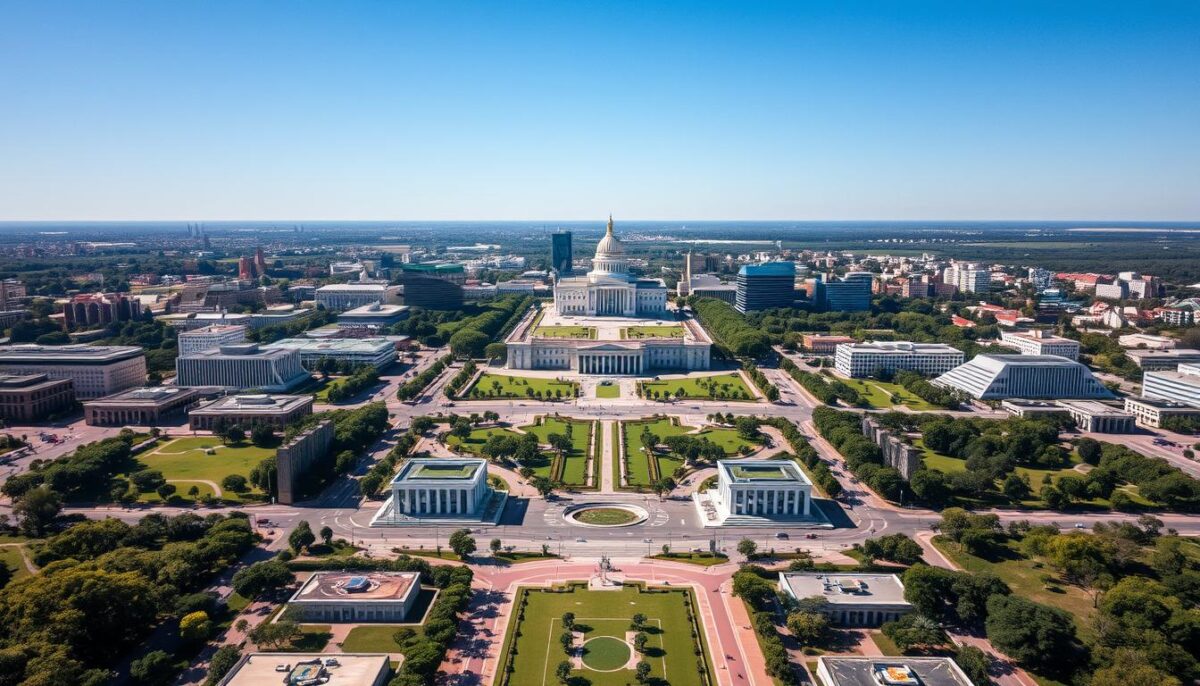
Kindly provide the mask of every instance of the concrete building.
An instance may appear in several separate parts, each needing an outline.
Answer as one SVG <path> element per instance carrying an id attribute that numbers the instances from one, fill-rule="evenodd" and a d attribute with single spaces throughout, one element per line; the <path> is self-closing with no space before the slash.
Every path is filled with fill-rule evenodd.
<path id="1" fill-rule="evenodd" d="M 624 247 L 613 233 L 613 223 L 610 216 L 605 235 L 598 244 L 593 261 L 593 268 L 586 276 L 561 278 L 556 283 L 554 289 L 555 310 L 562 315 L 638 317 L 661 317 L 666 315 L 667 289 L 663 280 L 638 278 L 631 274 Z"/>
<path id="2" fill-rule="evenodd" d="M 1195 364 L 1200 363 L 1200 350 L 1175 348 L 1164 350 L 1150 350 L 1136 349 L 1126 351 L 1126 355 L 1140 368 L 1145 372 L 1173 370 L 1181 364 Z"/>
<path id="3" fill-rule="evenodd" d="M 918 657 L 914 656 L 880 657 L 841 656 L 834 657 L 822 656 L 817 659 L 816 675 L 821 686 L 976 686 L 951 657 Z"/>
<path id="4" fill-rule="evenodd" d="M 801 341 L 803 349 L 814 354 L 829 355 L 834 354 L 838 345 L 855 343 L 857 341 L 853 337 L 836 335 L 814 334 L 803 334 Z"/>
<path id="5" fill-rule="evenodd" d="M 0 374 L 21 375 L 44 374 L 51 379 L 70 379 L 76 399 L 88 399 L 101 397 L 144 384 L 146 379 L 146 367 L 144 351 L 140 346 L 96 346 L 81 344 L 50 346 L 30 344 L 0 346 Z"/>
<path id="6" fill-rule="evenodd" d="M 250 314 L 219 312 L 179 312 L 159 316 L 155 318 L 178 331 L 186 331 L 215 326 L 242 326 L 248 329 L 252 328 Z"/>
<path id="7" fill-rule="evenodd" d="M 1188 418 L 1200 418 L 1200 408 L 1180 402 L 1151 397 L 1143 397 L 1139 398 L 1127 397 L 1125 401 L 1125 411 L 1133 415 L 1137 424 L 1154 428 L 1162 428 L 1164 420 L 1177 417 Z"/>
<path id="8" fill-rule="evenodd" d="M 391 483 L 393 501 L 397 513 L 413 517 L 480 516 L 490 497 L 491 491 L 487 484 L 487 468 L 485 460 L 477 459 L 416 458 L 406 461 Z"/>
<path id="9" fill-rule="evenodd" d="M 194 430 L 211 430 L 217 425 L 249 427 L 260 424 L 280 429 L 297 420 L 312 413 L 314 400 L 312 395 L 278 395 L 252 394 L 224 396 L 196 407 L 188 413 L 190 428 Z"/>
<path id="10" fill-rule="evenodd" d="M 1079 341 L 1055 335 L 1045 330 L 1039 329 L 1024 331 L 1001 331 L 1001 341 L 1005 344 L 1018 350 L 1023 355 L 1054 355 L 1072 360 L 1078 360 L 1080 348 Z"/>
<path id="11" fill-rule="evenodd" d="M 737 284 L 722 281 L 716 275 L 706 274 L 693 275 L 686 286 L 689 295 L 693 295 L 699 298 L 714 298 L 732 305 L 736 305 Z M 684 287 L 684 283 L 680 281 L 680 287 Z"/>
<path id="12" fill-rule="evenodd" d="M 256 653 L 244 654 L 231 670 L 218 682 L 217 686 L 313 686 L 385 686 L 391 676 L 390 657 L 387 653 L 372 654 L 368 653 L 347 654 L 343 653 Z"/>
<path id="13" fill-rule="evenodd" d="M 465 268 L 460 264 L 425 264 L 411 263 L 402 265 L 401 272 L 398 276 L 405 305 L 437 310 L 450 310 L 461 309 L 463 302 L 463 286 L 466 280 Z"/>
<path id="14" fill-rule="evenodd" d="M 155 426 L 172 417 L 182 417 L 189 406 L 196 402 L 200 395 L 198 390 L 173 386 L 132 388 L 107 397 L 83 402 L 85 423 L 94 426 Z"/>
<path id="15" fill-rule="evenodd" d="M 1056 356 L 982 354 L 933 380 L 933 384 L 962 391 L 979 400 L 1002 400 L 1010 398 L 1055 399 L 1111 399 L 1113 395 L 1091 372 L 1084 364 Z"/>
<path id="16" fill-rule="evenodd" d="M 1118 343 L 1124 348 L 1134 349 L 1167 350 L 1176 348 L 1177 344 L 1177 340 L 1166 336 L 1161 336 L 1138 333 L 1133 334 L 1128 334 L 1118 337 Z"/>
<path id="17" fill-rule="evenodd" d="M 1142 397 L 1147 398 L 1153 398 L 1181 403 L 1193 407 L 1200 407 L 1200 364 L 1180 364 L 1174 370 L 1148 371 L 1143 376 Z"/>
<path id="18" fill-rule="evenodd" d="M 338 328 L 357 328 L 380 329 L 392 326 L 408 318 L 410 308 L 406 305 L 389 305 L 377 303 L 373 303 L 368 305 L 352 309 L 338 315 L 337 324 Z"/>
<path id="19" fill-rule="evenodd" d="M 729 525 L 740 523 L 744 518 L 795 519 L 810 517 L 812 484 L 804 473 L 794 462 L 783 460 L 774 461 L 733 459 L 717 461 L 717 487 L 714 494 L 710 492 L 711 502 L 716 511 L 717 524 Z M 704 502 L 698 501 L 703 509 Z"/>
<path id="20" fill-rule="evenodd" d="M 369 305 L 373 303 L 394 304 L 399 303 L 399 294 L 401 290 L 398 286 L 390 286 L 386 284 L 368 283 L 350 283 L 346 284 L 331 284 L 315 289 L 315 302 L 329 310 L 340 312 Z"/>
<path id="21" fill-rule="evenodd" d="M 781 592 L 797 600 L 820 599 L 825 604 L 820 610 L 833 624 L 851 627 L 875 627 L 897 619 L 913 610 L 912 605 L 904 599 L 904 587 L 898 575 L 849 572 L 842 573 L 812 572 L 781 572 L 779 578 Z"/>
<path id="22" fill-rule="evenodd" d="M 40 421 L 51 415 L 66 411 L 75 403 L 75 397 L 72 381 L 68 379 L 52 379 L 46 374 L 34 374 L 12 375 L 0 375 L 0 417 L 6 421 L 20 423 Z"/>
<path id="23" fill-rule="evenodd" d="M 265 351 L 290 351 L 299 355 L 300 364 L 307 370 L 317 370 L 324 359 L 356 365 L 371 365 L 381 370 L 394 363 L 398 355 L 393 341 L 381 337 L 367 338 L 305 338 L 285 338 L 261 347 Z"/>
<path id="24" fill-rule="evenodd" d="M 180 356 L 216 348 L 221 346 L 242 343 L 246 341 L 246 333 L 247 327 L 242 325 L 210 325 L 194 329 L 182 331 L 177 335 L 177 343 Z"/>
<path id="25" fill-rule="evenodd" d="M 421 619 L 409 616 L 420 593 L 420 572 L 322 572 L 318 571 L 311 576 L 289 600 L 287 608 L 298 612 L 305 623 L 412 623 Z"/>
<path id="26" fill-rule="evenodd" d="M 796 298 L 795 278 L 796 270 L 793 262 L 768 262 L 763 264 L 745 265 L 738 270 L 736 281 L 735 308 L 741 313 L 773 308 L 791 308 Z"/>
<path id="27" fill-rule="evenodd" d="M 839 373 L 852 378 L 866 377 L 880 370 L 894 371 L 907 370 L 927 375 L 942 374 L 963 363 L 965 353 L 947 344 L 882 341 L 879 342 L 851 343 L 837 345 L 835 353 L 835 368 Z"/>
<path id="28" fill-rule="evenodd" d="M 128 297 L 122 293 L 89 293 L 72 296 L 63 306 L 64 327 L 68 329 L 103 326 L 112 323 L 132 320 L 141 317 L 141 310 L 137 299 Z"/>
<path id="29" fill-rule="evenodd" d="M 316 461 L 327 456 L 335 431 L 333 421 L 323 420 L 316 425 L 296 435 L 277 450 L 276 457 L 278 483 L 277 488 L 278 502 L 289 505 L 300 499 L 301 478 Z"/>
<path id="30" fill-rule="evenodd" d="M 182 355 L 176 359 L 176 385 L 188 387 L 209 387 L 230 390 L 256 389 L 267 392 L 286 392 L 308 381 L 310 377 L 301 364 L 301 358 L 298 350 L 280 346 L 266 348 L 254 343 L 241 343 Z"/>
<path id="31" fill-rule="evenodd" d="M 560 277 L 573 275 L 573 261 L 572 232 L 566 231 L 551 234 L 551 267 Z"/>
<path id="32" fill-rule="evenodd" d="M 885 464 L 896 469 L 906 481 L 911 479 L 912 475 L 922 467 L 922 451 L 883 427 L 868 413 L 864 413 L 861 426 L 863 434 L 880 448 Z"/>
<path id="33" fill-rule="evenodd" d="M 1109 433 L 1116 434 L 1133 433 L 1135 429 L 1135 419 L 1134 415 L 1118 407 L 1091 400 L 1064 400 L 1056 402 L 1071 416 L 1080 431 L 1095 433 Z"/>

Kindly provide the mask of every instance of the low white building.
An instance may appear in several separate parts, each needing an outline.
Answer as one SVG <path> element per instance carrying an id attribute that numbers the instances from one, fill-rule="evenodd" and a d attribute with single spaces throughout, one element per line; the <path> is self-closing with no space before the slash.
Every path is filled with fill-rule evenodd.
<path id="1" fill-rule="evenodd" d="M 822 656 L 817 659 L 816 675 L 820 686 L 976 686 L 971 680 L 950 657 L 883 656 L 877 657 L 847 656 Z"/>
<path id="2" fill-rule="evenodd" d="M 301 365 L 299 351 L 279 348 L 271 349 L 260 348 L 256 343 L 241 343 L 195 352 L 176 358 L 176 385 L 187 387 L 212 387 L 232 390 L 257 389 L 268 392 L 287 392 L 311 378 Z"/>
<path id="3" fill-rule="evenodd" d="M 1127 397 L 1125 401 L 1125 411 L 1133 415 L 1138 424 L 1154 428 L 1162 428 L 1164 420 L 1174 417 L 1180 417 L 1193 418 L 1200 417 L 1200 408 L 1180 402 L 1152 397 L 1143 397 L 1139 398 Z"/>
<path id="4" fill-rule="evenodd" d="M 1047 399 L 1111 399 L 1113 395 L 1084 364 L 1058 356 L 980 354 L 971 360 L 934 379 L 933 384 L 962 391 L 979 400 L 1002 400 L 1012 398 Z"/>
<path id="5" fill-rule="evenodd" d="M 316 370 L 322 360 L 326 359 L 358 365 L 369 364 L 378 369 L 384 369 L 393 363 L 397 357 L 395 345 L 391 340 L 381 337 L 361 338 L 305 338 L 286 338 L 263 346 L 263 350 L 283 350 L 294 351 L 299 354 L 301 364 L 307 369 Z"/>
<path id="6" fill-rule="evenodd" d="M 1142 349 L 1127 350 L 1126 354 L 1139 368 L 1146 372 L 1174 370 L 1177 366 L 1186 364 L 1191 365 L 1200 364 L 1200 350 L 1175 348 L 1166 350 Z"/>
<path id="7" fill-rule="evenodd" d="M 1132 349 L 1168 350 L 1176 347 L 1177 343 L 1176 339 L 1165 336 L 1154 335 L 1139 333 L 1122 335 L 1118 338 L 1118 342 L 1122 347 Z"/>
<path id="8" fill-rule="evenodd" d="M 490 497 L 491 491 L 487 484 L 487 465 L 485 460 L 469 458 L 416 458 L 407 461 L 391 483 L 392 498 L 396 512 L 411 517 L 480 516 Z"/>
<path id="9" fill-rule="evenodd" d="M 385 686 L 391 676 L 390 656 L 385 653 L 262 653 L 256 652 L 243 655 L 224 677 L 218 682 L 218 686 L 316 686 Z"/>
<path id="10" fill-rule="evenodd" d="M 15 375 L 45 374 L 49 379 L 68 379 L 72 381 L 75 397 L 82 400 L 105 397 L 132 388 L 142 386 L 146 380 L 147 370 L 144 349 L 136 346 L 98 346 L 79 344 L 49 346 L 32 344 L 0 346 L 0 374 Z"/>
<path id="11" fill-rule="evenodd" d="M 333 311 L 343 311 L 365 306 L 373 303 L 392 304 L 397 304 L 401 290 L 400 286 L 393 286 L 381 283 L 351 283 L 347 284 L 331 284 L 315 289 L 315 303 Z"/>
<path id="12" fill-rule="evenodd" d="M 1005 344 L 1016 349 L 1025 355 L 1054 355 L 1072 360 L 1078 360 L 1080 349 L 1080 343 L 1075 340 L 1055 335 L 1045 330 L 1036 329 L 1024 331 L 1002 331 L 1000 340 Z"/>
<path id="13" fill-rule="evenodd" d="M 1174 370 L 1148 371 L 1143 374 L 1142 396 L 1146 398 L 1154 398 L 1176 402 L 1195 407 L 1200 407 L 1200 364 L 1180 364 Z"/>
<path id="14" fill-rule="evenodd" d="M 904 597 L 904 587 L 899 577 L 894 574 L 803 572 L 781 572 L 779 576 L 780 588 L 784 595 L 799 601 L 811 599 L 823 601 L 818 610 L 826 615 L 832 623 L 843 626 L 879 626 L 886 622 L 893 621 L 913 610 L 913 606 Z"/>
<path id="15" fill-rule="evenodd" d="M 416 572 L 316 572 L 298 589 L 288 602 L 288 608 L 297 611 L 304 622 L 327 623 L 356 623 L 373 622 L 402 623 L 420 621 L 409 615 L 420 593 L 420 574 Z"/>
<path id="16" fill-rule="evenodd" d="M 1134 432 L 1136 423 L 1134 415 L 1119 407 L 1092 400 L 1063 400 L 1056 403 L 1063 408 L 1075 422 L 1078 429 L 1083 432 L 1121 434 Z"/>
<path id="17" fill-rule="evenodd" d="M 183 355 L 219 347 L 225 345 L 240 343 L 246 341 L 246 326 L 238 325 L 221 325 L 217 324 L 179 332 L 177 336 L 178 354 Z"/>
<path id="18" fill-rule="evenodd" d="M 903 341 L 880 341 L 878 342 L 852 343 L 838 345 L 835 352 L 835 368 L 839 373 L 852 378 L 866 377 L 880 370 L 893 371 L 907 370 L 927 375 L 942 374 L 963 363 L 965 353 L 949 345 L 932 343 L 918 343 Z"/>
<path id="19" fill-rule="evenodd" d="M 810 516 L 812 485 L 808 478 L 794 462 L 783 460 L 718 460 L 717 465 L 718 478 L 715 503 L 722 520 L 741 515 L 770 518 L 795 519 Z"/>

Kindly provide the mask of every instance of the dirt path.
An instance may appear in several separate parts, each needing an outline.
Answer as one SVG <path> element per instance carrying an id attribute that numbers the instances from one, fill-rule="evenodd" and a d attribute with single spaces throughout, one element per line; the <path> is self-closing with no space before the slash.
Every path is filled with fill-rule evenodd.
<path id="1" fill-rule="evenodd" d="M 35 574 L 39 571 L 39 568 L 34 565 L 28 556 L 28 552 L 24 543 L 6 543 L 4 544 L 0 544 L 0 547 L 13 547 L 17 548 L 23 562 L 24 566 L 28 573 Z"/>
<path id="2" fill-rule="evenodd" d="M 210 480 L 198 479 L 169 479 L 165 482 L 175 484 L 203 484 L 214 490 L 214 496 L 219 498 L 223 496 L 223 490 L 218 484 Z"/>

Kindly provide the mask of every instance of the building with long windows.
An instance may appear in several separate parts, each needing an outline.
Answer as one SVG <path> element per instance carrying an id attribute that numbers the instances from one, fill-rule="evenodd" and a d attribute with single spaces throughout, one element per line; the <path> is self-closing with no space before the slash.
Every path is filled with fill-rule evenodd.
<path id="1" fill-rule="evenodd" d="M 978 400 L 1002 400 L 1012 398 L 1047 399 L 1110 399 L 1114 396 L 1083 364 L 1066 358 L 1054 356 L 982 354 L 932 380 L 935 385 L 960 390 Z"/>
<path id="2" fill-rule="evenodd" d="M 896 574 L 807 572 L 781 572 L 779 576 L 780 590 L 787 596 L 796 600 L 819 599 L 823 603 L 817 610 L 827 616 L 832 624 L 855 627 L 874 627 L 897 619 L 913 610 L 913 606 L 904 597 L 904 585 Z"/>
<path id="3" fill-rule="evenodd" d="M 211 325 L 195 329 L 181 331 L 177 336 L 177 342 L 179 354 L 184 355 L 233 344 L 245 342 L 247 326 L 237 325 Z"/>
<path id="4" fill-rule="evenodd" d="M 1180 403 L 1193 407 L 1200 407 L 1200 364 L 1180 364 L 1173 370 L 1146 371 L 1143 376 L 1142 397 L 1152 398 Z"/>
<path id="5" fill-rule="evenodd" d="M 382 283 L 348 283 L 344 284 L 333 284 L 322 286 L 315 291 L 315 300 L 317 304 L 323 306 L 328 310 L 340 312 L 376 303 L 393 304 L 398 303 L 401 290 L 400 286 L 392 286 Z"/>
<path id="6" fill-rule="evenodd" d="M 918 343 L 903 341 L 880 341 L 878 342 L 848 343 L 837 345 L 835 353 L 835 368 L 839 373 L 852 378 L 865 377 L 882 370 L 891 372 L 903 370 L 912 371 L 927 375 L 942 374 L 963 363 L 964 352 L 946 344 Z"/>
<path id="7" fill-rule="evenodd" d="M 613 233 L 613 222 L 610 216 L 605 235 L 598 244 L 593 261 L 593 269 L 581 277 L 559 278 L 554 287 L 555 310 L 561 315 L 639 317 L 661 317 L 666 315 L 667 289 L 663 280 L 638 278 L 631 274 L 624 247 Z"/>
<path id="8" fill-rule="evenodd" d="M 26 374 L 24 375 L 0 375 L 0 418 L 12 422 L 24 423 L 43 420 L 50 415 L 62 412 L 71 408 L 76 400 L 71 379 L 51 379 L 47 374 Z"/>
<path id="9" fill-rule="evenodd" d="M 174 417 L 182 417 L 188 408 L 199 399 L 199 392 L 194 389 L 172 386 L 134 388 L 103 398 L 83 402 L 85 423 L 94 426 L 155 426 Z"/>
<path id="10" fill-rule="evenodd" d="M 232 426 L 249 427 L 260 425 L 280 429 L 312 413 L 314 398 L 310 395 L 241 394 L 224 396 L 198 406 L 188 412 L 189 423 L 192 430 L 211 430 L 220 426 Z"/>
<path id="11" fill-rule="evenodd" d="M 134 346 L 97 346 L 81 344 L 50 346 L 31 344 L 0 346 L 0 374 L 21 375 L 44 374 L 51 379 L 70 379 L 77 399 L 98 398 L 145 384 L 147 371 L 143 348 Z"/>
<path id="12" fill-rule="evenodd" d="M 1017 349 L 1021 354 L 1030 355 L 1054 355 L 1072 360 L 1078 360 L 1080 349 L 1080 343 L 1076 340 L 1054 335 L 1046 330 L 1035 329 L 1026 331 L 1001 331 L 1001 340 L 1005 345 Z"/>
<path id="13" fill-rule="evenodd" d="M 398 279 L 404 305 L 439 310 L 453 310 L 462 308 L 464 298 L 463 287 L 466 281 L 465 268 L 460 264 L 431 264 L 412 263 L 402 265 Z"/>
<path id="14" fill-rule="evenodd" d="M 327 360 L 354 365 L 370 365 L 381 370 L 392 364 L 398 358 L 394 342 L 381 336 L 371 338 L 287 338 L 262 346 L 264 351 L 279 350 L 295 350 L 299 355 L 301 364 L 310 371 L 318 370 L 322 362 Z"/>
<path id="15" fill-rule="evenodd" d="M 256 389 L 267 392 L 286 392 L 308 381 L 310 377 L 302 365 L 299 350 L 284 348 L 263 348 L 254 342 L 228 345 L 183 355 L 176 359 L 176 385 L 186 387 L 206 387 L 233 390 Z"/>
<path id="16" fill-rule="evenodd" d="M 571 276 L 573 272 L 573 259 L 572 232 L 566 231 L 551 234 L 551 267 L 560 277 Z"/>
<path id="17" fill-rule="evenodd" d="M 1161 349 L 1157 350 L 1141 349 L 1128 350 L 1125 354 L 1141 369 L 1145 372 L 1156 371 L 1167 371 L 1176 369 L 1180 365 L 1186 364 L 1191 365 L 1200 364 L 1200 350 L 1175 348 L 1175 349 Z"/>
<path id="18" fill-rule="evenodd" d="M 737 273 L 736 282 L 735 307 L 741 313 L 773 308 L 791 308 L 796 298 L 795 277 L 796 272 L 794 263 L 781 261 L 742 266 Z"/>

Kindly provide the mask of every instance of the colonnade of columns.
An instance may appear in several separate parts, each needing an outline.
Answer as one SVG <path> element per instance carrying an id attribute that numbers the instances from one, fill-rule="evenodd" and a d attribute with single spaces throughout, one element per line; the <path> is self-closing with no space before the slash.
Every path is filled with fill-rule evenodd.
<path id="1" fill-rule="evenodd" d="M 405 488 L 396 490 L 399 502 L 399 512 L 406 514 L 471 514 L 474 508 L 473 488 Z"/>
<path id="2" fill-rule="evenodd" d="M 643 370 L 642 358 L 641 354 L 627 354 L 581 353 L 578 355 L 579 365 L 579 372 L 583 374 L 599 374 L 626 375 L 641 374 Z"/>
<path id="3" fill-rule="evenodd" d="M 635 292 L 631 289 L 610 289 L 600 288 L 593 291 L 595 300 L 593 309 L 597 315 L 623 315 L 636 309 L 634 301 Z"/>
<path id="4" fill-rule="evenodd" d="M 808 515 L 808 499 L 802 490 L 765 489 L 737 489 L 733 491 L 735 500 L 731 509 L 733 514 L 756 515 L 788 514 L 793 515 Z"/>

